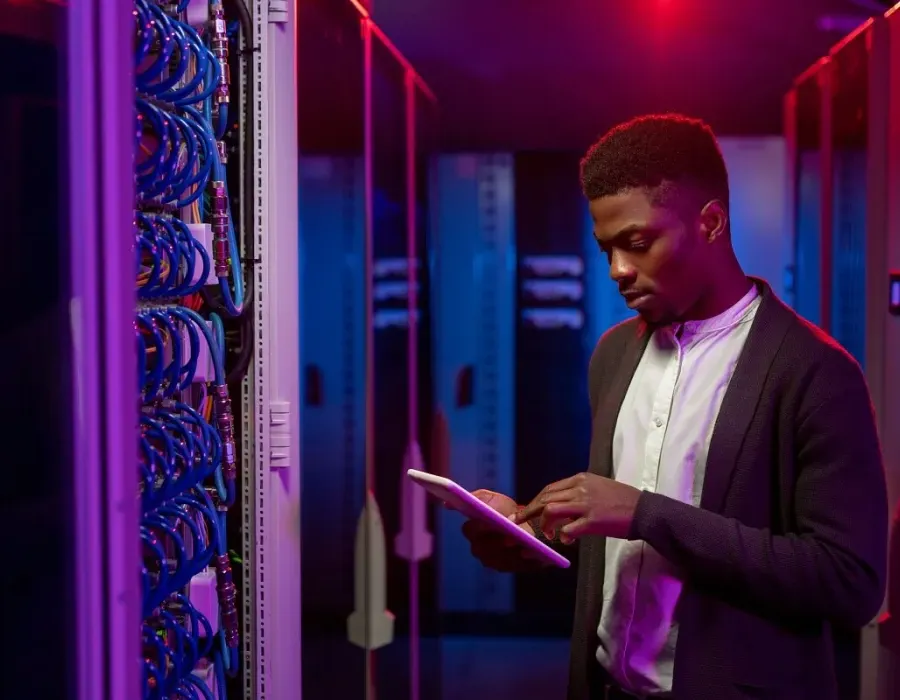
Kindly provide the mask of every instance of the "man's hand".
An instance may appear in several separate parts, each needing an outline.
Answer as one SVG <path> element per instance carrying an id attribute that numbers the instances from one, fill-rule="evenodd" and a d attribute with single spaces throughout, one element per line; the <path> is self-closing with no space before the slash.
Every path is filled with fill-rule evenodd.
<path id="1" fill-rule="evenodd" d="M 531 551 L 523 547 L 515 540 L 488 524 L 474 520 L 467 520 L 461 530 L 471 544 L 472 554 L 487 567 L 502 572 L 522 573 L 541 569 L 544 565 L 537 561 Z M 502 515 L 511 518 L 520 508 L 512 499 L 502 494 L 486 490 L 476 490 L 473 495 Z M 534 534 L 532 528 L 526 522 L 519 525 L 530 534 Z"/>
<path id="2" fill-rule="evenodd" d="M 587 535 L 598 535 L 623 539 L 628 537 L 638 500 L 642 492 L 632 487 L 591 473 L 580 474 L 547 486 L 532 502 L 513 517 L 516 523 L 529 523 L 540 517 L 540 529 L 548 539 L 552 539 L 557 528 L 564 523 L 560 529 L 560 539 L 565 543 Z"/>

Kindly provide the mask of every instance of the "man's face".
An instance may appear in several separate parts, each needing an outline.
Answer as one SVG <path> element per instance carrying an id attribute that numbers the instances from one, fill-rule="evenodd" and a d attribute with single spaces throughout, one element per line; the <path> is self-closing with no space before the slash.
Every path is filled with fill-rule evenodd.
<path id="1" fill-rule="evenodd" d="M 650 323 L 659 324 L 671 323 L 681 318 L 699 299 L 705 284 L 705 273 L 711 261 L 700 224 L 700 210 L 695 217 L 686 216 L 690 205 L 680 206 L 678 201 L 668 201 L 666 206 L 655 204 L 651 193 L 643 189 L 631 189 L 617 195 L 599 198 L 590 202 L 590 210 L 594 224 L 594 235 L 610 264 L 610 276 L 617 285 L 628 306 Z"/>

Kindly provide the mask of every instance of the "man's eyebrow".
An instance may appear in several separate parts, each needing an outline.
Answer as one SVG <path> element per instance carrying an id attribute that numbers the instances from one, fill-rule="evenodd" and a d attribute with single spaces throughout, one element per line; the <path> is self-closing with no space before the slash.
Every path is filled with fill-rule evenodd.
<path id="1" fill-rule="evenodd" d="M 650 227 L 640 224 L 631 224 L 624 227 L 617 232 L 613 237 L 615 239 L 619 239 L 632 234 L 635 233 L 648 231 Z"/>

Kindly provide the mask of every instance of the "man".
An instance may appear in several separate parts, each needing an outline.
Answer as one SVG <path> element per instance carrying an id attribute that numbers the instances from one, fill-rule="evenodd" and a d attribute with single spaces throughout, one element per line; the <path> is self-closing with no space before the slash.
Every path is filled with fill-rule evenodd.
<path id="1" fill-rule="evenodd" d="M 637 317 L 612 328 L 599 341 L 589 363 L 589 393 L 594 426 L 588 471 L 548 486 L 524 509 L 502 494 L 477 492 L 481 499 L 563 550 L 578 542 L 578 582 L 568 697 L 572 700 L 667 697 L 685 700 L 739 699 L 837 700 L 831 626 L 862 627 L 878 612 L 885 590 L 887 511 L 885 478 L 869 395 L 859 365 L 828 336 L 787 309 L 765 282 L 744 275 L 730 241 L 727 170 L 711 129 L 699 121 L 667 114 L 640 118 L 613 129 L 591 148 L 581 163 L 582 188 L 589 201 L 598 246 L 609 262 L 610 276 Z M 464 527 L 475 555 L 493 569 L 522 571 L 532 567 L 524 553 L 472 521 Z"/>

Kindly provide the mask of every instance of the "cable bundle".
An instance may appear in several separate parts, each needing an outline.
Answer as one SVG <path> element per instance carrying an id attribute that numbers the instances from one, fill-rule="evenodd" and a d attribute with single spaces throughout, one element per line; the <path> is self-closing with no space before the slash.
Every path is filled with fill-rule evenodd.
<path id="1" fill-rule="evenodd" d="M 137 212 L 136 217 L 136 243 L 138 250 L 138 295 L 140 299 L 160 299 L 189 296 L 200 291 L 209 275 L 211 263 L 208 251 L 193 236 L 189 228 L 182 220 L 151 213 Z"/>
<path id="2" fill-rule="evenodd" d="M 146 700 L 177 698 L 220 700 L 226 696 L 224 678 L 237 672 L 239 639 L 235 589 L 226 540 L 226 515 L 236 498 L 236 454 L 232 411 L 225 369 L 225 332 L 221 314 L 238 317 L 244 308 L 244 289 L 239 248 L 230 210 L 225 171 L 229 94 L 229 38 L 221 4 L 210 3 L 207 27 L 199 32 L 185 22 L 188 2 L 154 4 L 153 0 L 135 0 L 136 136 L 138 151 L 135 174 L 138 196 L 134 224 L 136 283 L 140 306 L 135 316 L 139 384 L 143 401 L 139 461 L 143 564 L 142 630 Z M 219 313 L 204 313 L 203 300 L 211 271 L 217 280 L 223 302 L 215 307 Z M 215 602 L 201 610 L 191 589 L 211 580 L 215 573 Z M 209 677 L 211 668 L 216 682 L 212 691 Z M 199 230 L 210 234 L 198 240 Z"/>
<path id="3" fill-rule="evenodd" d="M 204 616 L 200 615 L 186 597 L 180 595 L 174 597 L 168 609 L 142 626 L 142 644 L 154 652 L 145 662 L 147 686 L 153 690 L 156 697 L 202 698 L 206 700 L 215 700 L 206 681 L 193 672 L 202 659 L 209 655 L 214 639 L 209 622 Z M 160 669 L 174 669 L 168 678 Z M 201 635 L 189 634 L 191 630 L 202 630 Z"/>
<path id="4" fill-rule="evenodd" d="M 191 207 L 194 222 L 210 218 L 213 238 L 213 260 L 225 308 L 230 315 L 240 316 L 244 303 L 244 288 L 239 248 L 228 201 L 224 147 L 221 140 L 228 128 L 229 81 L 227 28 L 220 4 L 210 4 L 212 18 L 207 47 L 192 27 L 166 14 L 156 5 L 146 0 L 135 0 L 136 48 L 136 81 L 139 93 L 136 102 L 136 133 L 138 144 L 136 179 L 140 205 L 170 214 Z M 209 211 L 204 205 L 203 196 L 208 183 Z M 188 2 L 180 2 L 178 12 L 185 12 Z"/>

